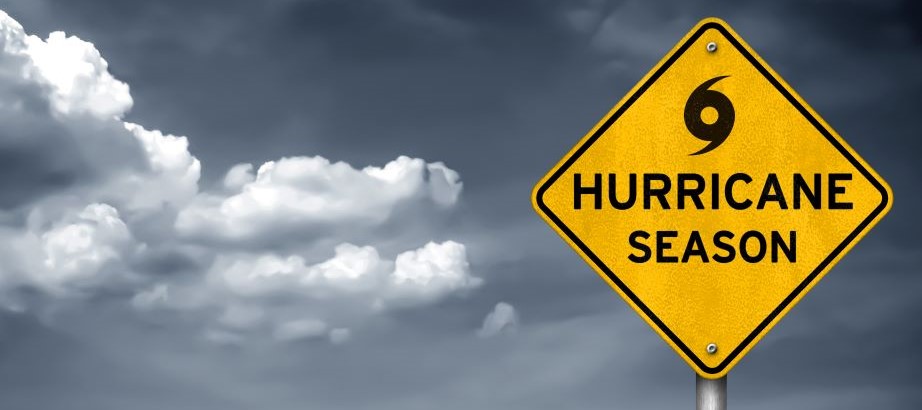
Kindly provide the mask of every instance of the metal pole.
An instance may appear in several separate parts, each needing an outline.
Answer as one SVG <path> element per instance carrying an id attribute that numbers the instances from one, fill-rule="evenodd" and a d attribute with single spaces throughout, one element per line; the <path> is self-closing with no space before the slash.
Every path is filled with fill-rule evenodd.
<path id="1" fill-rule="evenodd" d="M 716 379 L 706 379 L 696 374 L 696 396 L 697 410 L 727 410 L 727 377 Z"/>

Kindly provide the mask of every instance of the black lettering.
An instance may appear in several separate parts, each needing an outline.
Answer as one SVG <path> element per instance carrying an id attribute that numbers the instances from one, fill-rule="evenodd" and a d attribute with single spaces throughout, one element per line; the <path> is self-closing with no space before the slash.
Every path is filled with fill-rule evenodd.
<path id="1" fill-rule="evenodd" d="M 829 190 L 828 194 L 829 200 L 829 209 L 852 209 L 854 205 L 850 202 L 838 202 L 836 198 L 838 194 L 845 194 L 845 187 L 836 185 L 838 181 L 848 181 L 852 180 L 852 175 L 843 173 L 833 173 L 829 175 Z"/>
<path id="2" fill-rule="evenodd" d="M 609 174 L 609 201 L 614 208 L 620 210 L 626 210 L 630 208 L 634 205 L 636 199 L 637 175 L 634 173 L 629 174 L 629 194 L 628 199 L 624 202 L 619 202 L 617 198 L 616 189 L 616 174 Z"/>
<path id="3" fill-rule="evenodd" d="M 734 247 L 730 244 L 722 240 L 725 239 L 730 240 L 735 236 L 731 231 L 722 230 L 715 233 L 713 239 L 714 244 L 717 248 L 725 251 L 727 255 L 720 255 L 716 253 L 712 255 L 713 260 L 719 263 L 727 263 L 732 262 L 735 258 L 736 252 Z"/>
<path id="4" fill-rule="evenodd" d="M 801 209 L 801 196 L 805 195 L 807 199 L 810 203 L 813 209 L 821 209 L 822 205 L 821 196 L 822 182 L 821 174 L 814 174 L 814 179 L 813 186 L 811 189 L 801 174 L 795 173 L 793 177 L 793 191 L 794 189 L 793 209 Z"/>
<path id="5" fill-rule="evenodd" d="M 654 173 L 650 174 L 644 174 L 644 209 L 651 209 L 651 198 L 656 197 L 660 204 L 661 208 L 666 210 L 671 209 L 665 196 L 671 190 L 671 183 L 669 178 L 667 175 L 659 173 Z M 655 179 L 662 183 L 662 187 L 656 188 L 652 187 L 652 183 Z"/>
<path id="6" fill-rule="evenodd" d="M 651 255 L 651 251 L 648 245 L 638 240 L 638 238 L 647 239 L 650 237 L 649 233 L 642 231 L 634 231 L 629 236 L 629 244 L 634 248 L 642 252 L 640 256 L 632 254 L 628 255 L 629 260 L 636 263 L 643 263 L 649 261 Z"/>
<path id="7" fill-rule="evenodd" d="M 677 177 L 677 190 L 678 200 L 677 209 L 685 209 L 685 201 L 686 197 L 690 197 L 694 203 L 697 209 L 704 209 L 704 205 L 699 196 L 704 192 L 705 186 L 704 177 L 698 174 L 686 173 L 679 173 Z M 695 188 L 689 188 L 686 183 L 690 181 L 695 181 Z"/>
<path id="8" fill-rule="evenodd" d="M 757 209 L 760 210 L 764 209 L 766 202 L 773 201 L 778 203 L 780 209 L 787 209 L 787 205 L 786 200 L 782 192 L 778 178 L 775 173 L 769 173 L 764 186 L 757 205 Z"/>
<path id="9" fill-rule="evenodd" d="M 796 231 L 790 231 L 789 236 L 789 242 L 785 244 L 779 232 L 775 231 L 771 231 L 771 242 L 772 246 L 771 253 L 771 260 L 774 264 L 778 262 L 778 251 L 780 248 L 790 263 L 796 262 Z"/>
<path id="10" fill-rule="evenodd" d="M 719 188 L 720 184 L 719 175 L 720 174 L 714 173 L 711 175 L 712 179 L 711 188 L 711 193 L 712 209 L 717 210 L 719 209 L 720 201 L 720 192 Z"/>
<path id="11" fill-rule="evenodd" d="M 750 263 L 756 263 L 760 261 L 764 258 L 766 251 L 766 241 L 764 236 L 759 231 L 746 231 L 741 237 L 739 245 L 740 250 L 740 254 L 743 260 Z M 758 252 L 754 255 L 749 254 L 748 243 L 750 238 L 755 238 L 758 242 L 759 245 Z"/>
<path id="12" fill-rule="evenodd" d="M 598 173 L 594 174 L 594 179 L 595 185 L 590 187 L 584 187 L 581 183 L 581 173 L 574 173 L 574 209 L 578 210 L 581 209 L 581 199 L 582 195 L 594 195 L 594 209 L 601 209 L 602 205 L 602 176 Z"/>
<path id="13" fill-rule="evenodd" d="M 657 256 L 656 261 L 659 263 L 677 263 L 679 259 L 677 256 L 668 256 L 664 255 L 664 250 L 672 249 L 672 244 L 664 239 L 669 238 L 675 238 L 679 235 L 677 231 L 657 231 Z"/>
<path id="14" fill-rule="evenodd" d="M 700 233 L 695 229 L 691 234 L 682 257 L 682 263 L 687 263 L 691 256 L 700 256 L 701 262 L 705 263 L 709 262 Z"/>
<path id="15" fill-rule="evenodd" d="M 753 180 L 749 175 L 742 173 L 736 173 L 728 177 L 725 188 L 725 196 L 728 203 L 733 209 L 742 210 L 749 208 L 752 204 L 752 202 L 749 198 L 742 202 L 738 202 L 733 195 L 733 187 L 737 181 L 742 181 L 748 184 Z"/>

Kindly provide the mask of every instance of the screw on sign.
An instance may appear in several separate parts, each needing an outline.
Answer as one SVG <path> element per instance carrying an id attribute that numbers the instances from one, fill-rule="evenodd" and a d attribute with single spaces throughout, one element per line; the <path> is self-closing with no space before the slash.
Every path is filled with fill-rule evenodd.
<path id="1" fill-rule="evenodd" d="M 706 19 L 699 23 L 584 137 L 536 184 L 532 198 L 536 211 L 697 373 L 699 407 L 725 408 L 726 375 L 775 324 L 886 214 L 893 203 L 890 188 L 735 32 L 719 19 Z"/>

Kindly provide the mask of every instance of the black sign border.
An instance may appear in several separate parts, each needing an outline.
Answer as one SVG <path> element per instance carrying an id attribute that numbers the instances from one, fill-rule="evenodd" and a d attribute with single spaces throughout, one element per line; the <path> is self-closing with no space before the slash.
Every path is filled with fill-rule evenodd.
<path id="1" fill-rule="evenodd" d="M 711 21 L 704 24 L 684 43 L 612 114 L 605 121 L 541 186 L 536 193 L 536 201 L 539 207 L 570 240 L 579 247 L 612 282 L 677 346 L 705 373 L 713 375 L 721 372 L 740 355 L 745 348 L 750 345 L 783 310 L 788 307 L 845 248 L 879 215 L 886 209 L 890 199 L 888 191 L 878 179 L 848 150 L 785 87 L 720 23 Z M 720 363 L 714 367 L 709 367 L 687 346 L 611 271 L 550 209 L 544 202 L 543 198 L 545 193 L 562 175 L 654 82 L 705 32 L 710 29 L 717 30 L 831 143 L 834 147 L 860 171 L 882 195 L 881 203 L 826 258 Z"/>

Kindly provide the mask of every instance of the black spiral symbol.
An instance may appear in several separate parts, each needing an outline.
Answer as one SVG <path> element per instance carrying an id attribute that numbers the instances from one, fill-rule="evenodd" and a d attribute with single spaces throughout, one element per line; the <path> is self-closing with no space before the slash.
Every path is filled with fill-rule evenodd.
<path id="1" fill-rule="evenodd" d="M 693 91 L 687 100 L 684 111 L 685 124 L 690 133 L 699 139 L 710 143 L 700 150 L 690 155 L 697 155 L 706 153 L 716 148 L 726 140 L 730 133 L 734 124 L 735 112 L 732 104 L 727 96 L 717 91 L 708 89 L 711 85 L 729 76 L 718 76 L 704 82 Z M 707 107 L 712 107 L 718 112 L 718 118 L 713 124 L 707 124 L 701 118 L 701 112 Z"/>

